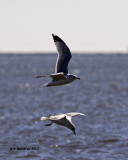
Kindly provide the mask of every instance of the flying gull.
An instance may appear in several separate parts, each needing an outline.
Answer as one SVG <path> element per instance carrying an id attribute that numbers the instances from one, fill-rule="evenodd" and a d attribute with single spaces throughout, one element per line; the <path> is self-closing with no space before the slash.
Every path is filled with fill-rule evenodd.
<path id="1" fill-rule="evenodd" d="M 86 114 L 75 112 L 70 112 L 72 113 L 60 114 L 54 116 L 46 117 L 41 117 L 41 120 L 48 120 L 52 122 L 50 123 L 45 125 L 45 126 L 49 126 L 53 124 L 53 123 L 57 123 L 56 124 L 64 126 L 68 128 L 73 131 L 73 132 L 76 136 L 75 127 L 75 125 L 73 124 L 71 120 L 73 116 L 80 115 L 86 116 L 84 115 Z"/>
<path id="2" fill-rule="evenodd" d="M 72 56 L 70 51 L 68 47 L 64 41 L 56 35 L 54 34 L 52 34 L 53 39 L 55 43 L 58 53 L 58 56 L 55 69 L 55 74 L 51 74 L 50 76 L 52 79 L 52 81 L 43 85 L 44 86 L 53 86 L 64 85 L 70 83 L 75 80 L 78 79 L 80 80 L 81 79 L 76 76 L 77 75 L 69 74 L 68 71 L 68 64 Z M 36 76 L 36 78 L 39 78 L 44 77 L 46 76 Z"/>

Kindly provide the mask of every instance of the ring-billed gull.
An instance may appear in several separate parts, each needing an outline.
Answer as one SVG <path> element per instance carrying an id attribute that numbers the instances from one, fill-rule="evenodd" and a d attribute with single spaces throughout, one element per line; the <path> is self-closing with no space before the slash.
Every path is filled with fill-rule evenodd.
<path id="1" fill-rule="evenodd" d="M 53 124 L 53 123 L 57 123 L 56 124 L 64 126 L 68 128 L 73 131 L 73 132 L 76 136 L 75 127 L 75 125 L 73 124 L 71 120 L 73 116 L 80 115 L 86 116 L 84 115 L 86 114 L 75 112 L 70 112 L 72 113 L 60 114 L 54 116 L 46 117 L 41 117 L 41 120 L 48 120 L 52 122 L 50 123 L 45 125 L 45 126 L 49 126 Z"/>
<path id="2" fill-rule="evenodd" d="M 75 80 L 78 79 L 80 80 L 81 79 L 76 76 L 77 75 L 69 74 L 68 71 L 68 64 L 72 56 L 70 51 L 68 47 L 64 41 L 56 35 L 54 34 L 52 34 L 53 39 L 55 43 L 58 53 L 58 56 L 55 69 L 55 74 L 51 74 L 50 77 L 52 78 L 52 82 L 47 83 L 42 86 L 53 86 L 64 85 L 70 83 Z M 39 78 L 44 77 L 46 76 L 36 76 L 36 78 Z"/>

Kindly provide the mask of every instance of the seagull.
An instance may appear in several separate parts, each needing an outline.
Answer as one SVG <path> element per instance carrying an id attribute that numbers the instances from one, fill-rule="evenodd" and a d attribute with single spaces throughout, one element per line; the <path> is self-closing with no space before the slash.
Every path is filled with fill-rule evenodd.
<path id="1" fill-rule="evenodd" d="M 52 36 L 56 46 L 58 52 L 58 56 L 55 69 L 55 74 L 51 74 L 50 76 L 52 79 L 52 81 L 43 85 L 43 86 L 50 87 L 48 86 L 53 86 L 64 85 L 70 83 L 75 80 L 78 79 L 80 80 L 81 79 L 76 76 L 77 75 L 69 74 L 68 71 L 68 64 L 72 56 L 70 50 L 64 41 L 56 35 L 54 34 L 52 34 Z M 46 76 L 36 76 L 36 78 L 39 78 L 44 77 Z"/>
<path id="2" fill-rule="evenodd" d="M 86 114 L 75 112 L 70 112 L 72 113 L 60 114 L 54 116 L 46 117 L 41 117 L 41 120 L 48 120 L 52 122 L 50 123 L 45 125 L 45 126 L 49 126 L 53 124 L 53 123 L 57 123 L 56 124 L 64 126 L 68 128 L 73 131 L 73 132 L 76 136 L 75 127 L 75 125 L 73 124 L 71 120 L 73 116 L 80 115 L 86 116 L 84 115 Z"/>

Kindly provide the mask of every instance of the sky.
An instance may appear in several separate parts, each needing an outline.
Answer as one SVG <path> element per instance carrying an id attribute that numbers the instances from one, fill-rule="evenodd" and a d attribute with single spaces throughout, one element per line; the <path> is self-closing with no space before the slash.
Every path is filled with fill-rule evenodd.
<path id="1" fill-rule="evenodd" d="M 51 51 L 55 52 L 56 50 L 51 34 L 53 33 L 61 37 L 66 43 L 69 47 L 71 51 L 76 52 L 99 52 L 97 51 L 105 52 L 116 51 L 120 52 L 124 52 L 128 51 L 128 0 L 0 0 L 0 52 L 51 52 Z"/>

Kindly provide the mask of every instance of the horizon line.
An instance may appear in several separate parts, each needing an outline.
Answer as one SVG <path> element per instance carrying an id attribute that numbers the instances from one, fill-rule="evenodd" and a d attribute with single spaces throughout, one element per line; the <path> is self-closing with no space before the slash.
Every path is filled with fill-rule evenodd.
<path id="1" fill-rule="evenodd" d="M 0 51 L 0 54 L 56 54 L 59 52 L 51 51 Z M 113 51 L 102 51 L 98 50 L 100 51 L 72 51 L 73 54 L 128 54 L 128 51 L 115 51 L 117 50 Z"/>

